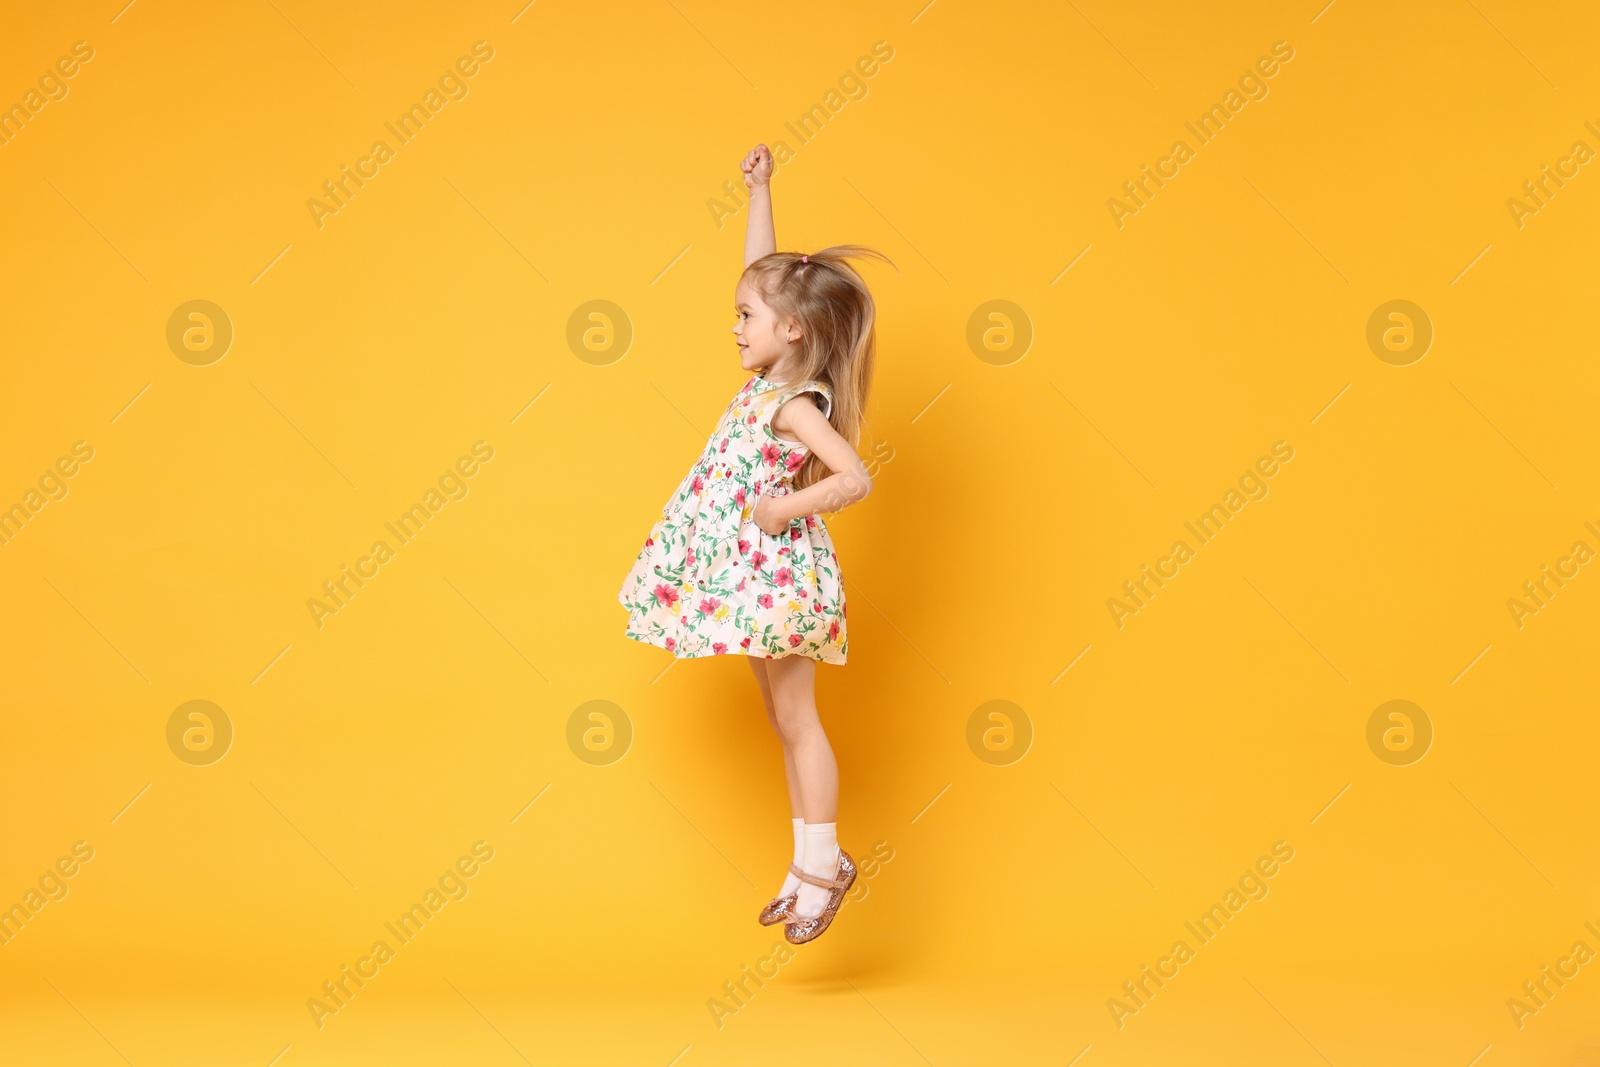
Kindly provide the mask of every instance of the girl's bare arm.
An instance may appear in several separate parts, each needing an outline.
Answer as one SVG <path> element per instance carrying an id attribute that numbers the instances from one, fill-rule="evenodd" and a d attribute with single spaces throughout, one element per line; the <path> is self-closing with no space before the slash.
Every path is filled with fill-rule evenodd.
<path id="1" fill-rule="evenodd" d="M 750 151 L 741 163 L 745 184 L 749 190 L 750 200 L 748 208 L 744 263 L 746 268 L 757 259 L 776 251 L 776 242 L 769 184 L 773 169 L 773 160 L 766 144 L 760 144 Z"/>
<path id="2" fill-rule="evenodd" d="M 770 535 L 781 533 L 793 519 L 812 514 L 837 511 L 866 497 L 871 492 L 872 480 L 856 450 L 836 431 L 808 396 L 802 395 L 785 402 L 774 417 L 773 425 L 799 440 L 834 473 L 804 489 L 781 496 L 762 496 L 752 516 L 760 528 Z"/>

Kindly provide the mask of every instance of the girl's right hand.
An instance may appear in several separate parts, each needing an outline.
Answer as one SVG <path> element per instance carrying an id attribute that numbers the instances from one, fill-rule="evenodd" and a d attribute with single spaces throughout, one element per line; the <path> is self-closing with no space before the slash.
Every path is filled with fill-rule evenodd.
<path id="1" fill-rule="evenodd" d="M 773 169 L 773 160 L 770 152 L 765 144 L 759 144 L 747 154 L 741 165 L 741 169 L 744 173 L 744 180 L 747 188 L 765 187 L 770 180 Z"/>

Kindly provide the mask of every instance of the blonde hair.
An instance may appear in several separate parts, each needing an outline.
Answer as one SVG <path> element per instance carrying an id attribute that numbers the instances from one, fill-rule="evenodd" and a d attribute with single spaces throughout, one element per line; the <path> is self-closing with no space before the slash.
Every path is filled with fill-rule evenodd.
<path id="1" fill-rule="evenodd" d="M 861 245 L 838 245 L 810 254 L 775 252 L 753 261 L 744 272 L 782 321 L 793 317 L 802 327 L 799 373 L 796 382 L 815 380 L 827 383 L 833 395 L 828 419 L 833 428 L 854 447 L 858 446 L 875 360 L 875 304 L 867 284 L 848 261 L 852 259 L 873 258 L 895 266 L 883 253 Z M 792 482 L 796 489 L 805 488 L 827 476 L 827 466 L 815 454 L 808 456 Z"/>

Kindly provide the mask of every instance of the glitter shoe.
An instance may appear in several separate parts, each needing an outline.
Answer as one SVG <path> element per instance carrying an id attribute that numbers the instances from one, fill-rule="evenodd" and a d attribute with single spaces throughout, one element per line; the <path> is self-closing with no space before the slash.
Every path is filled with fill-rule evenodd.
<path id="1" fill-rule="evenodd" d="M 786 915 L 784 931 L 786 940 L 793 944 L 803 944 L 818 937 L 828 928 L 844 901 L 845 895 L 856 879 L 857 869 L 850 855 L 841 846 L 839 850 L 837 878 L 831 880 L 799 871 L 795 872 L 797 876 L 807 883 L 830 889 L 829 897 L 821 913 L 815 916 L 802 916 L 792 910 L 792 903 Z"/>
<path id="2" fill-rule="evenodd" d="M 792 893 L 787 895 L 773 898 L 762 910 L 758 918 L 759 923 L 765 926 L 772 925 L 785 921 L 797 899 L 797 893 Z M 804 878 L 803 873 L 798 865 L 791 863 L 789 870 L 798 878 Z"/>

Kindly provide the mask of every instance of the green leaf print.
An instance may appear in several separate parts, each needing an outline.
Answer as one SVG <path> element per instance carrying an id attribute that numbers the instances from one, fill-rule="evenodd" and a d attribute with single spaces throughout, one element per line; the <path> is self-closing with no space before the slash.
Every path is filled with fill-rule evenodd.
<path id="1" fill-rule="evenodd" d="M 829 532 L 819 516 L 796 518 L 777 536 L 760 531 L 745 514 L 765 495 L 790 491 L 802 455 L 779 439 L 769 423 L 782 400 L 800 391 L 818 392 L 832 402 L 826 384 L 810 382 L 781 387 L 753 376 L 729 404 L 697 461 L 673 491 L 618 596 L 629 612 L 628 636 L 668 649 L 681 658 L 737 653 L 767 656 L 801 655 L 838 664 L 845 662 L 844 594 Z"/>

